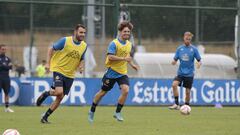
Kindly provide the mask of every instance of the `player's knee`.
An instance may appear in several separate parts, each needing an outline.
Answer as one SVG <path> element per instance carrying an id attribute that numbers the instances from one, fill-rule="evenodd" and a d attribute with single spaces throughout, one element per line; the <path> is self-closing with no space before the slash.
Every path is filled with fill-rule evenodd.
<path id="1" fill-rule="evenodd" d="M 55 90 L 55 94 L 53 95 L 59 96 L 63 96 L 64 95 L 63 90 Z"/>
<path id="2" fill-rule="evenodd" d="M 56 98 L 61 101 L 63 99 L 64 95 L 63 93 L 61 94 L 59 94 Z"/>
<path id="3" fill-rule="evenodd" d="M 124 95 L 128 95 L 129 92 L 129 88 L 127 87 L 123 87 L 122 90 L 122 94 Z"/>
<path id="4" fill-rule="evenodd" d="M 127 96 L 129 91 L 124 91 L 123 94 L 125 96 Z"/>

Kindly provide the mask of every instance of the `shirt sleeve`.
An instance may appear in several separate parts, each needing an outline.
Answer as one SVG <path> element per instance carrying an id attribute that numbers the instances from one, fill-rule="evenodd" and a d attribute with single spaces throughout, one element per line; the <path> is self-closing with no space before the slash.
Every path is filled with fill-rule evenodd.
<path id="1" fill-rule="evenodd" d="M 176 62 L 179 58 L 179 48 L 178 48 L 175 53 L 174 59 Z"/>
<path id="2" fill-rule="evenodd" d="M 198 61 L 202 60 L 201 59 L 201 57 L 198 50 L 196 48 L 194 49 L 195 51 L 194 56 L 197 60 Z"/>
<path id="3" fill-rule="evenodd" d="M 64 36 L 63 38 L 62 38 L 53 44 L 53 49 L 56 50 L 62 50 L 64 47 L 66 39 Z"/>
<path id="4" fill-rule="evenodd" d="M 116 46 L 114 42 L 111 42 L 108 47 L 108 51 L 107 54 L 114 54 L 115 56 L 116 52 Z"/>
<path id="5" fill-rule="evenodd" d="M 80 61 L 85 60 L 85 54 L 87 50 L 87 47 L 81 57 Z"/>

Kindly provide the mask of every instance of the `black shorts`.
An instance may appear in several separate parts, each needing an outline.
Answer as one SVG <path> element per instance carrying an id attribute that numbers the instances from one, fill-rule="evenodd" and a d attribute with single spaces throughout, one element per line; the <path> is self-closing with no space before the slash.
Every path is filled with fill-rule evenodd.
<path id="1" fill-rule="evenodd" d="M 63 89 L 64 95 L 68 95 L 69 92 L 73 83 L 73 80 L 75 79 L 66 77 L 60 73 L 56 72 L 53 72 L 53 85 L 50 87 L 53 89 L 55 89 L 55 87 L 63 87 Z"/>
<path id="2" fill-rule="evenodd" d="M 175 77 L 174 80 L 175 81 L 179 81 L 180 82 L 179 85 L 180 86 L 184 85 L 183 86 L 183 87 L 191 89 L 192 87 L 193 81 L 193 77 L 189 77 L 179 76 L 179 75 Z"/>
<path id="3" fill-rule="evenodd" d="M 107 78 L 104 74 L 104 77 L 102 79 L 102 85 L 101 89 L 104 91 L 110 91 L 113 87 L 116 82 L 117 82 L 119 86 L 123 84 L 125 84 L 129 86 L 129 79 L 127 75 L 121 76 L 123 77 L 115 78 Z"/>
<path id="4" fill-rule="evenodd" d="M 0 78 L 0 93 L 2 88 L 3 90 L 5 95 L 8 95 L 10 91 L 10 78 L 8 77 L 4 78 Z"/>

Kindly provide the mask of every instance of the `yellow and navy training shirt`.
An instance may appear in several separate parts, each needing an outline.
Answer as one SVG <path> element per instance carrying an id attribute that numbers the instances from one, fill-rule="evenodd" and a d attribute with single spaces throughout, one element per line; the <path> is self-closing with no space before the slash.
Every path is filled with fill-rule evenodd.
<path id="1" fill-rule="evenodd" d="M 131 42 L 127 41 L 129 40 L 123 41 L 118 40 L 120 39 L 114 39 L 110 44 L 108 50 L 108 54 L 112 54 L 119 57 L 125 57 L 130 56 L 130 51 L 131 53 L 132 46 Z M 128 70 L 127 69 L 127 63 L 129 62 L 125 61 L 110 61 L 107 56 L 106 59 L 105 63 L 106 67 L 107 67 L 120 74 L 125 75 L 126 75 Z"/>
<path id="2" fill-rule="evenodd" d="M 68 36 L 70 37 L 65 37 L 54 43 L 53 48 L 55 51 L 51 59 L 50 66 L 50 70 L 53 72 L 57 72 L 62 74 L 67 77 L 72 78 L 74 78 L 75 74 L 75 70 L 76 71 L 80 63 L 80 61 L 84 59 L 84 56 L 87 49 L 87 45 L 84 41 L 78 42 L 74 41 L 72 36 Z"/>

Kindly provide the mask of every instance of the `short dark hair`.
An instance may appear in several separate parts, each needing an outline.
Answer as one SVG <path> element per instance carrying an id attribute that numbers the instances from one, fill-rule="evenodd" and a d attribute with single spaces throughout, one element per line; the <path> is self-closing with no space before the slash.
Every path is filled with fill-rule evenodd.
<path id="1" fill-rule="evenodd" d="M 78 24 L 76 25 L 74 30 L 78 30 L 79 28 L 80 27 L 84 29 L 86 29 L 86 27 L 85 26 L 81 24 Z"/>
<path id="2" fill-rule="evenodd" d="M 7 45 L 3 44 L 0 44 L 0 48 L 5 47 Z"/>
<path id="3" fill-rule="evenodd" d="M 133 28 L 133 26 L 131 22 L 127 21 L 124 21 L 118 24 L 118 30 L 121 31 L 126 27 L 128 27 L 131 31 Z"/>

